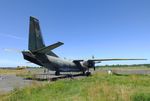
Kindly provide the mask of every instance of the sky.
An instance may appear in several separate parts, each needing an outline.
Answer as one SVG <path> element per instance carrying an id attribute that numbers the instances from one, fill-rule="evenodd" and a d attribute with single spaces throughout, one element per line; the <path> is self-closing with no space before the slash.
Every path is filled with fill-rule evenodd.
<path id="1" fill-rule="evenodd" d="M 90 59 L 93 55 L 97 58 L 145 58 L 149 60 L 145 61 L 137 61 L 105 62 L 101 64 L 137 64 L 150 63 L 150 6 L 150 0 L 0 0 L 0 67 L 7 67 L 28 65 L 29 67 L 34 65 L 26 62 L 23 58 L 21 53 L 4 51 L 5 49 L 22 50 L 28 50 L 28 43 L 29 21 L 29 16 L 33 16 L 39 19 L 42 32 L 44 40 L 46 45 L 52 44 L 58 41 L 64 42 L 64 45 L 54 50 L 56 54 L 63 58 L 72 59 Z"/>

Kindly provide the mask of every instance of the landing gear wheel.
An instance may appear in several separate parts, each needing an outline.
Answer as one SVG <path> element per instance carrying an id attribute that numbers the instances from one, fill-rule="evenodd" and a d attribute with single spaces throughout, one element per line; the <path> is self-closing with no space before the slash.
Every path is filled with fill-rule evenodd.
<path id="1" fill-rule="evenodd" d="M 55 73 L 56 76 L 60 75 L 60 73 L 61 72 L 57 71 Z"/>
<path id="2" fill-rule="evenodd" d="M 91 72 L 85 72 L 87 73 L 84 75 L 89 76 L 91 75 Z"/>
<path id="3" fill-rule="evenodd" d="M 82 74 L 85 75 L 85 71 L 83 71 Z"/>

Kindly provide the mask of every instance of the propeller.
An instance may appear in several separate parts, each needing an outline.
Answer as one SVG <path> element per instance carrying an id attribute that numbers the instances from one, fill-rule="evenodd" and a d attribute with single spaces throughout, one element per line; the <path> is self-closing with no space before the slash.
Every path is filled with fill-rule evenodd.
<path id="1" fill-rule="evenodd" d="M 92 55 L 92 59 L 95 59 L 94 55 Z"/>
<path id="2" fill-rule="evenodd" d="M 93 66 L 94 72 L 96 68 L 95 67 L 95 62 L 93 60 Z M 92 55 L 92 59 L 95 59 L 94 55 Z"/>
<path id="3" fill-rule="evenodd" d="M 95 64 L 93 68 L 95 72 L 96 67 L 95 69 Z"/>

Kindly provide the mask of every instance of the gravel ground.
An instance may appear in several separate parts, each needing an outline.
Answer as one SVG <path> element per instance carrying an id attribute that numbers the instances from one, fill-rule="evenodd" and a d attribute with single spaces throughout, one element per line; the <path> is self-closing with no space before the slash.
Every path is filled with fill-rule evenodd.
<path id="1" fill-rule="evenodd" d="M 21 88 L 25 86 L 30 84 L 32 82 L 29 80 L 24 80 L 23 78 L 19 77 L 18 77 L 14 74 L 9 74 L 11 75 L 7 74 L 2 74 L 4 75 L 0 75 L 0 93 L 6 93 L 16 88 Z"/>

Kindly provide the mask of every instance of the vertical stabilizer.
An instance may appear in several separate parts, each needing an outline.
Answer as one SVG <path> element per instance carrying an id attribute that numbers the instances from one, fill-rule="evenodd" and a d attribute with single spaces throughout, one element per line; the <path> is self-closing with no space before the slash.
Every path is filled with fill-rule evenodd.
<path id="1" fill-rule="evenodd" d="M 43 41 L 42 34 L 40 29 L 39 20 L 33 17 L 30 17 L 29 33 L 29 43 L 28 48 L 31 52 L 32 51 L 45 47 L 45 45 Z"/>
<path id="2" fill-rule="evenodd" d="M 49 49 L 49 53 L 48 51 L 47 48 L 44 43 L 40 27 L 39 22 L 39 20 L 33 17 L 30 17 L 29 33 L 29 40 L 28 49 L 32 52 L 38 52 L 39 50 L 43 50 L 43 51 L 47 50 L 45 53 L 42 54 L 46 54 L 51 56 L 58 57 L 56 54 L 51 51 L 51 49 Z M 63 44 L 59 42 L 58 44 L 61 45 L 59 44 Z M 52 47 L 48 46 L 50 47 L 49 48 L 54 48 Z"/>

